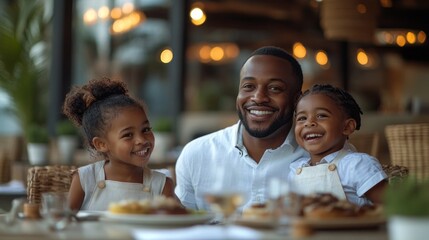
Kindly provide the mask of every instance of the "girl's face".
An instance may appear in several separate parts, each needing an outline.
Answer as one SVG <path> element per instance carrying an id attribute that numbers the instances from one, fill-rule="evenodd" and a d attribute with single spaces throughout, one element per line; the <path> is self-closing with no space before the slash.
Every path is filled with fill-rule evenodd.
<path id="1" fill-rule="evenodd" d="M 138 107 L 127 107 L 119 111 L 118 111 L 111 121 L 110 125 L 107 126 L 107 133 L 105 137 L 106 154 L 108 155 L 110 161 L 141 167 L 145 166 L 148 162 L 154 147 L 154 135 L 151 129 L 149 121 L 144 111 Z"/>
<path id="2" fill-rule="evenodd" d="M 353 118 L 348 118 L 343 112 L 341 108 L 329 97 L 321 93 L 313 93 L 302 98 L 298 103 L 296 109 L 296 115 L 295 136 L 298 144 L 308 151 L 313 158 L 320 159 L 329 154 L 342 149 L 347 138 L 354 130 L 355 126 L 355 122 Z"/>

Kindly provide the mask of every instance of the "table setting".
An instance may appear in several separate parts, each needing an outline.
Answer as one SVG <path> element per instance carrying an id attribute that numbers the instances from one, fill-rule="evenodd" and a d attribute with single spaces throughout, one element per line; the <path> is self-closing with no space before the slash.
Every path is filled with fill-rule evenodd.
<path id="1" fill-rule="evenodd" d="M 239 209 L 246 196 L 233 189 L 216 188 L 207 190 L 208 203 L 212 206 L 212 211 L 203 211 L 187 210 L 183 212 L 169 213 L 159 206 L 165 204 L 171 206 L 170 199 L 158 198 L 142 200 L 126 200 L 113 204 L 116 208 L 112 208 L 106 211 L 85 211 L 71 212 L 68 207 L 67 193 L 43 193 L 42 200 L 40 204 L 39 218 L 33 217 L 24 211 L 24 205 L 28 205 L 25 199 L 16 199 L 12 202 L 13 207 L 9 213 L 0 214 L 0 239 L 7 239 L 134 239 L 138 240 L 157 239 L 254 239 L 345 239 L 388 239 L 385 222 L 382 218 L 371 221 L 356 218 L 318 221 L 311 221 L 285 214 L 291 212 L 286 208 L 292 206 L 290 199 L 285 199 L 284 190 L 279 190 L 280 183 L 274 181 L 269 198 L 270 204 L 258 206 L 256 217 L 248 217 L 245 210 Z M 154 205 L 159 209 L 153 209 Z"/>

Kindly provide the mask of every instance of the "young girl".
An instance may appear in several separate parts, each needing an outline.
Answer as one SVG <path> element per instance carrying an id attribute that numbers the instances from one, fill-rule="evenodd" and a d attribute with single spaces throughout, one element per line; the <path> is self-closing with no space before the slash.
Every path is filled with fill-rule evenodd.
<path id="1" fill-rule="evenodd" d="M 128 95 L 125 83 L 104 78 L 99 80 L 93 80 L 81 87 L 75 87 L 67 94 L 63 108 L 64 114 L 78 126 L 82 128 L 85 137 L 90 149 L 105 159 L 79 168 L 78 174 L 74 174 L 69 193 L 70 205 L 73 210 L 107 210 L 110 202 L 115 202 L 126 199 L 135 199 L 150 198 L 156 195 L 164 195 L 168 197 L 174 197 L 172 180 L 159 172 L 153 171 L 146 167 L 154 146 L 154 136 L 143 105 Z"/>
<path id="2" fill-rule="evenodd" d="M 383 192 L 387 184 L 387 177 L 378 160 L 368 154 L 355 152 L 345 146 L 348 136 L 360 128 L 362 111 L 352 96 L 343 90 L 329 85 L 315 85 L 303 93 L 298 100 L 295 112 L 295 136 L 298 144 L 310 153 L 310 158 L 302 158 L 290 164 L 289 180 L 295 191 L 302 194 L 309 194 L 319 192 L 327 192 L 331 193 L 340 199 L 345 199 L 360 206 L 381 203 Z"/>

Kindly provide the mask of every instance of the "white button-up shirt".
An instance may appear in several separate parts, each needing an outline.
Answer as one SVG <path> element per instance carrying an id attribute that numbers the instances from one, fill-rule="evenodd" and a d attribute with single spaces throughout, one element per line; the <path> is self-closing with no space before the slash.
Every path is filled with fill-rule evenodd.
<path id="1" fill-rule="evenodd" d="M 267 149 L 258 164 L 248 155 L 246 148 L 243 146 L 242 135 L 242 126 L 239 121 L 237 124 L 196 139 L 190 142 L 185 146 L 178 159 L 176 165 L 176 176 L 177 184 L 175 192 L 185 207 L 200 210 L 202 209 L 209 210 L 209 206 L 204 199 L 204 194 L 212 187 L 216 180 L 215 168 L 224 167 L 227 169 L 224 178 L 224 182 L 237 186 L 240 190 L 246 194 L 243 208 L 249 207 L 252 203 L 263 202 L 267 201 L 267 190 L 268 184 L 271 178 L 278 178 L 286 182 L 290 163 L 308 154 L 300 147 L 296 143 L 293 131 L 290 131 L 282 145 L 276 149 Z"/>

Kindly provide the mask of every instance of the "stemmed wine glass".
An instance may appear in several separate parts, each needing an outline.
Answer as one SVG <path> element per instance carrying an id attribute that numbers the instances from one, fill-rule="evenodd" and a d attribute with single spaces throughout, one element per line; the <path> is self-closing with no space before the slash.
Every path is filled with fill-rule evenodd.
<path id="1" fill-rule="evenodd" d="M 222 219 L 222 223 L 226 226 L 230 225 L 233 221 L 233 218 L 236 213 L 238 208 L 245 202 L 245 195 L 243 191 L 230 179 L 231 175 L 227 174 L 227 170 L 223 167 L 217 166 L 215 169 L 215 177 L 213 183 L 210 188 L 205 191 L 204 197 L 207 203 L 209 203 L 211 207 L 214 212 L 221 215 Z"/>

